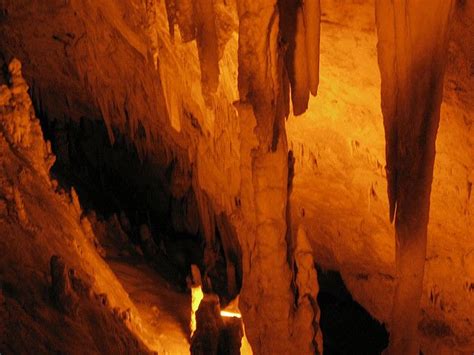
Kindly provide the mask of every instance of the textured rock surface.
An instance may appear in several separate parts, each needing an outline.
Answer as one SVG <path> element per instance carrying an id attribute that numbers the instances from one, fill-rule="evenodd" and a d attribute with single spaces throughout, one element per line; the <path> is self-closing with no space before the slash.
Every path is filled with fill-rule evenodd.
<path id="1" fill-rule="evenodd" d="M 301 352 L 310 353 L 321 354 L 323 349 L 323 342 L 321 330 L 319 327 L 320 321 L 320 313 L 317 301 L 319 290 L 318 280 L 314 262 L 312 249 L 307 238 L 307 234 L 304 227 L 300 226 L 297 233 L 295 251 L 295 261 L 297 270 L 296 277 L 296 284 L 298 291 L 298 310 L 296 314 L 293 341 L 296 346 Z M 307 325 L 312 323 L 313 327 Z"/>
<path id="2" fill-rule="evenodd" d="M 8 99 L 0 103 L 0 200 L 5 202 L 6 208 L 0 215 L 0 284 L 2 299 L 0 310 L 0 348 L 7 353 L 56 352 L 81 353 L 85 346 L 91 353 L 122 352 L 150 353 L 145 344 L 155 350 L 161 349 L 157 341 L 143 330 L 135 308 L 120 284 L 97 252 L 92 242 L 81 224 L 81 212 L 66 193 L 56 193 L 48 174 L 53 159 L 49 146 L 44 142 L 38 120 L 34 114 L 31 101 L 27 92 L 27 86 L 21 75 L 21 66 L 19 60 L 13 60 L 9 66 L 9 85 L 0 85 L 0 91 L 7 94 Z M 127 310 L 129 318 L 122 317 Z"/>
<path id="3" fill-rule="evenodd" d="M 237 49 L 239 41 L 266 40 L 257 34 L 265 33 L 274 26 L 250 26 L 249 31 L 238 37 L 237 12 L 233 1 L 215 2 L 217 19 L 230 19 L 219 40 L 219 83 L 213 100 L 205 99 L 202 93 L 199 55 L 195 41 L 183 43 L 175 30 L 174 41 L 170 35 L 169 18 L 163 2 L 148 7 L 135 0 L 120 4 L 102 0 L 93 2 L 79 1 L 21 6 L 21 2 L 9 2 L 1 8 L 0 48 L 7 58 L 18 56 L 22 61 L 35 103 L 50 122 L 95 122 L 104 119 L 111 138 L 121 137 L 156 166 L 178 176 L 183 171 L 190 173 L 169 189 L 182 199 L 192 185 L 201 216 L 199 228 L 206 237 L 208 250 L 216 246 L 215 215 L 225 214 L 238 235 L 248 235 L 240 244 L 255 256 L 254 230 L 245 222 L 254 219 L 245 203 L 254 199 L 251 150 L 261 144 L 274 148 L 274 139 L 261 132 L 281 132 L 273 107 L 257 102 L 277 100 L 274 89 L 280 84 L 271 70 L 238 80 L 245 84 L 237 87 L 237 68 L 241 60 L 243 66 L 266 65 L 262 48 Z M 286 125 L 288 144 L 296 159 L 290 206 L 293 226 L 304 220 L 315 261 L 326 267 L 340 270 L 352 295 L 379 320 L 389 324 L 394 282 L 394 232 L 387 217 L 383 121 L 380 108 L 380 79 L 377 66 L 374 2 L 356 0 L 345 2 L 322 0 L 321 5 L 321 53 L 318 97 L 309 100 L 307 113 L 296 119 L 291 116 Z M 472 350 L 473 344 L 472 241 L 473 179 L 472 92 L 473 3 L 458 1 L 455 11 L 435 162 L 424 290 L 422 296 L 422 349 L 428 354 L 444 348 Z M 261 11 L 266 20 L 272 17 L 275 1 L 250 1 L 247 8 Z M 237 108 L 247 112 L 239 115 L 233 103 L 239 99 L 245 103 Z M 248 256 L 242 259 L 242 268 L 249 268 L 251 260 Z M 165 1 L 169 8 L 177 8 L 175 1 Z M 156 202 L 155 195 L 150 193 L 149 204 Z M 130 183 L 139 178 L 130 173 Z M 252 105 L 258 106 L 253 118 Z M 289 110 L 285 103 L 280 112 Z"/>

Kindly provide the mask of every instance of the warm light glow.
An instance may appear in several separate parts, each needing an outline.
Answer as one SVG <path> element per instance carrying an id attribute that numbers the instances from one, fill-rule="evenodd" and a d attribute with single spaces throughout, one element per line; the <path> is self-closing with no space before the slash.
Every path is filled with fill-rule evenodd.
<path id="1" fill-rule="evenodd" d="M 224 317 L 235 317 L 240 318 L 242 317 L 240 313 L 233 312 L 222 310 L 220 313 L 221 316 Z"/>
<path id="2" fill-rule="evenodd" d="M 192 305 L 191 322 L 190 326 L 191 330 L 191 336 L 193 335 L 196 329 L 196 313 L 203 298 L 204 297 L 201 286 L 196 286 L 198 287 L 191 287 Z"/>
<path id="3" fill-rule="evenodd" d="M 226 310 L 221 310 L 220 314 L 222 318 L 223 317 L 236 317 L 240 319 L 242 318 L 238 305 L 239 301 L 239 297 L 237 296 L 226 308 Z M 245 333 L 245 326 L 242 321 L 243 333 L 243 335 L 241 345 L 240 353 L 243 355 L 253 355 L 252 349 L 249 343 Z"/>

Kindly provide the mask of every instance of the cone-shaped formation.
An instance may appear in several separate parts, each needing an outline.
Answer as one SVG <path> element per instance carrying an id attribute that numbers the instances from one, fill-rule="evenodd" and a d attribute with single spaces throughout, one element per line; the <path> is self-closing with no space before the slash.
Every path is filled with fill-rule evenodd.
<path id="1" fill-rule="evenodd" d="M 298 291 L 298 301 L 297 299 L 298 308 L 296 313 L 294 329 L 294 341 L 301 353 L 314 354 L 322 354 L 323 350 L 323 341 L 321 331 L 319 327 L 320 319 L 320 312 L 317 302 L 317 298 L 319 291 L 319 285 L 313 257 L 313 250 L 308 240 L 306 231 L 304 227 L 300 226 L 297 233 L 294 257 L 297 270 L 296 279 L 296 284 Z"/>
<path id="2" fill-rule="evenodd" d="M 176 0 L 176 18 L 180 31 L 181 37 L 184 43 L 185 42 L 193 41 L 196 37 L 196 26 L 194 18 L 193 0 Z"/>
<path id="3" fill-rule="evenodd" d="M 291 96 L 294 115 L 301 115 L 308 109 L 309 94 L 316 95 L 319 82 L 319 60 L 320 38 L 320 19 L 321 13 L 319 0 L 313 0 L 305 1 L 301 4 L 288 0 L 283 0 L 278 2 L 281 16 L 280 25 L 282 40 L 286 48 L 285 59 L 285 66 L 291 86 Z"/>
<path id="4" fill-rule="evenodd" d="M 208 98 L 210 94 L 216 93 L 219 82 L 219 42 L 217 33 L 215 4 L 213 0 L 198 0 L 194 1 L 188 0 L 167 0 L 166 7 L 169 24 L 170 35 L 174 38 L 174 24 L 178 23 L 182 41 L 185 43 L 196 39 L 201 69 L 201 79 L 202 91 L 205 98 Z"/>
<path id="5" fill-rule="evenodd" d="M 196 38 L 198 47 L 199 57 L 201 65 L 201 78 L 203 90 L 204 93 L 216 93 L 219 82 L 218 47 L 218 42 L 216 26 L 216 20 L 213 0 L 197 0 L 193 2 L 194 4 L 194 19 L 196 26 Z"/>
<path id="6" fill-rule="evenodd" d="M 306 49 L 309 84 L 309 88 L 312 95 L 316 97 L 319 83 L 319 68 L 320 46 L 320 23 L 321 13 L 320 0 L 307 0 L 303 2 L 303 8 L 305 29 Z"/>
<path id="7" fill-rule="evenodd" d="M 298 8 L 296 12 L 296 28 L 294 41 L 295 43 L 293 57 L 293 65 L 292 88 L 291 92 L 293 107 L 293 112 L 295 115 L 299 115 L 303 113 L 307 110 L 309 98 L 309 81 L 307 59 L 305 27 L 303 12 L 302 8 Z"/>
<path id="8" fill-rule="evenodd" d="M 419 304 L 422 290 L 427 238 L 431 187 L 435 154 L 435 142 L 439 121 L 449 24 L 454 1 L 448 0 L 425 1 L 403 0 L 390 2 L 382 0 L 376 2 L 377 12 L 378 47 L 379 63 L 382 81 L 382 107 L 386 138 L 386 148 L 388 191 L 390 206 L 390 219 L 395 218 L 396 240 L 397 285 L 393 304 L 390 354 L 418 354 L 419 350 L 417 339 Z"/>

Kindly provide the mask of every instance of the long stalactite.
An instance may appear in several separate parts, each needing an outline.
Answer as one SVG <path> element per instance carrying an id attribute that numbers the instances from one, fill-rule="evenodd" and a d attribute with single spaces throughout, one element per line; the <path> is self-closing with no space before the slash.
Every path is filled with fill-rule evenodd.
<path id="1" fill-rule="evenodd" d="M 392 311 L 391 336 L 388 354 L 419 354 L 418 334 L 419 305 L 423 287 L 423 281 L 426 252 L 431 190 L 435 157 L 435 145 L 440 116 L 449 26 L 454 0 L 396 0 L 392 1 L 378 0 L 376 4 L 376 14 L 378 38 L 378 53 L 382 84 L 381 90 L 386 142 L 386 169 L 391 220 L 395 219 L 396 243 L 396 259 L 397 279 Z"/>

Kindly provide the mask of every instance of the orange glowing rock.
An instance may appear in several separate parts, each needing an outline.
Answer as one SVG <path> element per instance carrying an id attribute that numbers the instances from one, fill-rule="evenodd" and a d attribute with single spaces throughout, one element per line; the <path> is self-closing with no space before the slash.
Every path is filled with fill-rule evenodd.
<path id="1" fill-rule="evenodd" d="M 196 330 L 196 313 L 202 300 L 204 297 L 201 284 L 201 277 L 200 272 L 197 266 L 193 264 L 191 267 L 191 280 L 188 279 L 188 281 L 191 285 L 191 298 L 192 302 L 191 307 L 191 320 L 190 324 L 191 336 L 193 335 Z"/>

